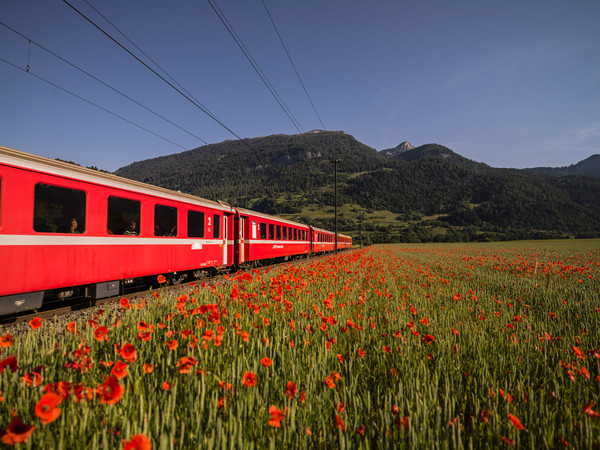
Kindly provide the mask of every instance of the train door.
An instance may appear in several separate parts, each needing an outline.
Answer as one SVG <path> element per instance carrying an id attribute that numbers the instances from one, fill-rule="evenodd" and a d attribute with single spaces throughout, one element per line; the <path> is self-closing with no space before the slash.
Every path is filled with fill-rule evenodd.
<path id="1" fill-rule="evenodd" d="M 245 237 L 246 225 L 248 218 L 246 217 L 240 216 L 239 221 L 239 228 L 240 226 L 239 235 L 240 244 L 239 247 L 239 253 L 240 263 L 244 263 L 246 261 L 245 254 Z"/>
<path id="2" fill-rule="evenodd" d="M 227 214 L 224 214 L 223 221 L 222 245 L 223 253 L 223 265 L 228 265 L 228 249 L 227 242 L 228 218 Z"/>

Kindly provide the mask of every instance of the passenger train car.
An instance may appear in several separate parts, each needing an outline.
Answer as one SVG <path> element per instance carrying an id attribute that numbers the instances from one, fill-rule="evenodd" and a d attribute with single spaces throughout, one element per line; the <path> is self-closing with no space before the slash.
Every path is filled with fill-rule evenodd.
<path id="1" fill-rule="evenodd" d="M 187 275 L 198 276 L 202 270 L 241 265 L 274 258 L 289 258 L 334 250 L 335 233 L 280 218 L 177 192 L 66 163 L 6 148 L 0 146 L 0 316 L 41 307 L 44 301 L 79 296 L 95 299 L 121 294 L 130 286 L 137 284 L 148 285 L 163 273 L 173 282 L 182 281 Z M 338 234 L 338 248 L 351 247 L 351 237 Z"/>

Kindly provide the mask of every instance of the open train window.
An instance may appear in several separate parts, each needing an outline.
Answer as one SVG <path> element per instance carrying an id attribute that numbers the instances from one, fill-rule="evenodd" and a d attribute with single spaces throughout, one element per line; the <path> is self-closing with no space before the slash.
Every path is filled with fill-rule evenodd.
<path id="1" fill-rule="evenodd" d="M 256 221 L 252 221 L 252 239 L 256 239 L 257 237 L 257 223 Z"/>
<path id="2" fill-rule="evenodd" d="M 177 236 L 177 208 L 158 204 L 155 205 L 155 209 L 154 232 L 155 236 L 166 236 L 170 237 Z"/>
<path id="3" fill-rule="evenodd" d="M 298 240 L 297 230 L 298 232 L 298 230 L 294 228 L 293 231 L 293 239 L 294 241 Z"/>
<path id="4" fill-rule="evenodd" d="M 213 218 L 213 233 L 214 238 L 220 238 L 220 216 L 218 215 L 214 215 Z"/>
<path id="5" fill-rule="evenodd" d="M 49 185 L 40 183 L 35 185 L 34 202 L 34 214 L 33 227 L 35 232 L 66 233 L 74 233 L 79 234 L 85 232 L 86 195 L 84 191 Z"/>
<path id="6" fill-rule="evenodd" d="M 284 225 L 283 230 L 283 240 L 287 240 L 288 238 L 288 227 L 285 227 Z"/>
<path id="7" fill-rule="evenodd" d="M 107 233 L 113 235 L 128 235 L 132 236 L 139 235 L 140 231 L 140 211 L 141 209 L 139 201 L 112 196 L 108 196 L 107 221 Z"/>
<path id="8" fill-rule="evenodd" d="M 277 240 L 281 240 L 282 236 L 281 231 L 281 225 L 277 225 L 276 228 L 276 238 Z"/>
<path id="9" fill-rule="evenodd" d="M 188 212 L 188 237 L 204 237 L 205 213 L 196 211 L 190 210 Z"/>
<path id="10" fill-rule="evenodd" d="M 260 239 L 267 239 L 267 224 L 265 223 L 260 223 Z"/>
<path id="11" fill-rule="evenodd" d="M 269 239 L 275 239 L 275 228 L 274 224 L 269 224 Z"/>

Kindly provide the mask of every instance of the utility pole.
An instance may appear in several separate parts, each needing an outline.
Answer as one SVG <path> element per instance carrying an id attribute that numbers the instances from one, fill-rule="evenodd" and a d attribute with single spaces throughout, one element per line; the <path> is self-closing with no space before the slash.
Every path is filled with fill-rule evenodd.
<path id="1" fill-rule="evenodd" d="M 337 197 L 337 164 L 341 162 L 341 160 L 331 160 L 328 162 L 334 164 L 334 204 L 335 226 L 335 253 L 339 252 L 338 251 L 338 231 L 337 210 L 337 202 L 338 204 Z"/>

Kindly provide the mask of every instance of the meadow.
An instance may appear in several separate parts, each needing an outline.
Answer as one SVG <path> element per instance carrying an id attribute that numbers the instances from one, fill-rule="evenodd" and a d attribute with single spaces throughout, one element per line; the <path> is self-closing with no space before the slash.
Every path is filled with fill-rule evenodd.
<path id="1" fill-rule="evenodd" d="M 464 447 L 591 448 L 600 446 L 600 246 L 599 240 L 478 244 L 380 245 L 304 262 L 235 273 L 215 285 L 199 281 L 183 285 L 175 292 L 158 289 L 145 299 L 122 298 L 119 304 L 75 320 L 34 320 L 19 330 L 0 329 L 0 434 L 3 444 L 24 448 L 153 449 L 190 448 L 460 448 Z"/>

